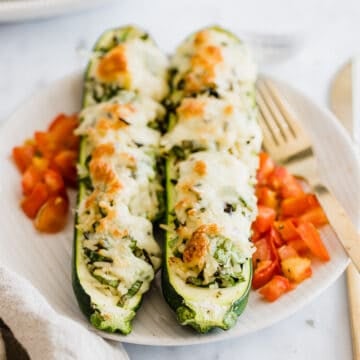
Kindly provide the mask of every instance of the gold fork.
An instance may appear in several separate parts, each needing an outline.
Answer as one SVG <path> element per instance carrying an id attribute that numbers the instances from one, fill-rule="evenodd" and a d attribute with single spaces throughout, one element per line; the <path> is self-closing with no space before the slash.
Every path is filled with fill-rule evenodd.
<path id="1" fill-rule="evenodd" d="M 345 250 L 360 273 L 360 236 L 343 208 L 326 186 L 321 181 L 318 175 L 317 165 L 312 146 L 310 141 L 303 129 L 296 120 L 282 96 L 272 81 L 266 78 L 260 78 L 257 83 L 257 102 L 259 110 L 259 118 L 264 138 L 263 144 L 266 151 L 270 153 L 273 159 L 277 162 L 286 166 L 295 174 L 307 180 L 312 190 L 316 195 L 328 218 L 330 223 L 342 244 Z"/>

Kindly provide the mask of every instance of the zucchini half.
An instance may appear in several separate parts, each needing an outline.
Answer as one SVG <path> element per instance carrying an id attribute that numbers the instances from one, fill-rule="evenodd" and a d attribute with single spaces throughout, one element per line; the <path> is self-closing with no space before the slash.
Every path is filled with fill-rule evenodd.
<path id="1" fill-rule="evenodd" d="M 119 249 L 123 249 L 129 258 L 121 257 L 124 252 L 116 253 L 120 256 L 119 261 L 127 261 L 129 268 L 140 265 L 140 270 L 135 269 L 141 279 L 134 281 L 131 286 L 126 285 L 125 290 L 120 279 L 105 278 L 96 274 L 89 266 L 114 263 L 113 253 L 109 258 L 103 253 L 109 250 L 106 246 L 108 232 L 101 240 L 101 248 L 97 244 L 91 249 L 83 246 L 84 242 L 92 239 L 93 234 L 88 234 L 82 227 L 80 223 L 80 209 L 95 187 L 89 169 L 91 154 L 87 137 L 85 134 L 81 139 L 78 166 L 79 187 L 77 203 L 78 207 L 75 218 L 75 225 L 72 268 L 72 285 L 80 308 L 93 326 L 99 330 L 129 334 L 133 328 L 131 323 L 142 300 L 142 296 L 149 288 L 155 272 L 159 268 L 161 260 L 160 247 L 154 242 L 151 221 L 155 221 L 159 214 L 143 214 L 143 226 L 136 227 L 144 230 L 151 243 L 150 248 L 139 244 L 139 238 L 132 236 L 120 238 L 121 243 Z M 148 34 L 141 30 L 131 26 L 106 31 L 95 44 L 92 57 L 86 70 L 84 83 L 83 106 L 84 110 L 80 116 L 80 130 L 92 112 L 96 112 L 95 118 L 111 117 L 102 107 L 124 105 L 132 109 L 129 113 L 140 112 L 140 122 L 146 118 L 147 133 L 156 131 L 152 129 L 164 115 L 164 110 L 158 102 L 167 92 L 167 59 L 155 46 Z M 145 67 L 139 70 L 143 73 L 152 74 L 156 73 L 159 79 L 149 77 L 144 89 L 142 84 L 132 77 L 134 69 L 131 59 L 132 53 L 127 54 L 127 74 L 119 72 L 117 77 L 103 80 L 96 76 L 96 68 L 99 61 L 111 53 L 113 49 L 127 45 L 135 46 L 135 50 L 147 57 L 140 65 Z M 136 151 L 143 149 L 145 160 L 155 168 L 156 164 L 157 147 L 150 145 L 138 143 Z M 124 116 L 116 120 L 129 127 L 133 125 L 128 118 Z M 97 210 L 105 217 L 109 214 L 102 214 L 101 206 L 96 202 Z M 159 182 L 159 178 L 154 178 L 151 182 Z M 93 223 L 95 233 L 98 225 Z M 118 206 L 116 200 L 111 206 Z M 147 50 L 143 51 L 142 45 Z"/>
<path id="2" fill-rule="evenodd" d="M 163 145 L 166 156 L 166 194 L 167 198 L 166 233 L 164 260 L 162 275 L 162 288 L 164 297 L 176 314 L 179 324 L 190 326 L 202 334 L 214 328 L 228 329 L 235 325 L 237 319 L 246 307 L 251 286 L 252 276 L 251 246 L 250 242 L 251 224 L 256 217 L 255 176 L 257 165 L 257 153 L 260 149 L 261 139 L 260 128 L 255 133 L 258 138 L 252 147 L 238 151 L 232 145 L 219 147 L 215 137 L 213 144 L 199 132 L 199 139 L 195 139 L 194 132 L 178 132 L 179 136 L 185 133 L 191 134 L 191 141 L 180 139 L 169 148 L 169 144 Z M 238 218 L 247 217 L 243 231 L 248 247 L 242 257 L 241 250 L 234 250 L 240 260 L 233 265 L 242 272 L 236 276 L 224 274 L 218 250 L 220 244 L 225 244 L 232 251 L 237 247 L 232 238 L 221 233 L 208 241 L 206 250 L 209 255 L 214 242 L 216 246 L 211 256 L 218 259 L 217 267 L 210 282 L 206 282 L 204 273 L 207 265 L 189 264 L 185 257 L 185 249 L 191 249 L 190 240 L 201 225 L 193 232 L 194 227 L 183 235 L 182 228 L 195 221 L 189 216 L 179 216 L 176 209 L 179 198 L 179 169 L 195 159 L 208 158 L 209 163 L 219 155 L 238 162 L 239 168 L 247 168 L 245 186 L 249 186 L 249 204 L 241 197 L 237 197 L 238 203 L 225 204 L 224 210 L 230 217 L 232 212 L 237 213 Z M 180 110 L 187 102 L 187 111 L 195 111 L 184 122 L 186 127 L 194 121 L 204 121 L 204 127 L 214 119 L 199 115 L 199 103 L 206 97 L 219 99 L 224 103 L 235 107 L 257 126 L 256 110 L 254 103 L 254 83 L 253 74 L 243 79 L 239 77 L 231 80 L 238 85 L 235 92 L 223 87 L 215 82 L 209 88 L 207 84 L 200 84 L 198 92 L 185 91 L 184 80 L 187 74 L 192 73 L 191 62 L 192 50 L 190 44 L 199 33 L 214 34 L 220 33 L 223 38 L 227 39 L 226 44 L 244 47 L 244 45 L 231 34 L 217 27 L 211 27 L 191 36 L 179 48 L 185 55 L 174 54 L 172 65 L 172 76 L 170 80 L 172 91 L 166 104 L 170 104 L 168 132 L 164 138 L 174 138 L 169 135 L 180 122 Z M 202 194 L 197 203 L 192 202 L 184 211 L 197 211 L 200 219 L 204 219 L 204 226 L 216 221 L 216 214 L 209 223 L 199 212 L 208 212 L 207 208 L 201 208 Z M 221 171 L 222 160 L 214 164 L 219 167 L 218 178 L 226 176 Z M 247 152 L 247 159 L 252 158 L 252 165 L 238 154 Z M 228 173 L 226 180 L 237 175 Z M 218 198 L 222 205 L 224 198 Z M 225 180 L 225 188 L 229 184 Z M 197 183 L 199 187 L 205 184 Z M 211 99 L 209 103 L 215 103 Z M 226 261 L 230 261 L 228 256 Z"/>
<path id="3" fill-rule="evenodd" d="M 242 270 L 242 276 L 244 280 L 239 282 L 234 286 L 227 288 L 213 288 L 196 286 L 188 283 L 182 279 L 175 273 L 170 265 L 172 257 L 176 256 L 173 245 L 175 241 L 172 231 L 166 231 L 164 258 L 162 272 L 162 288 L 163 294 L 167 302 L 175 312 L 178 322 L 182 325 L 186 325 L 190 326 L 201 333 L 205 333 L 215 328 L 220 328 L 224 330 L 230 329 L 234 325 L 246 306 L 251 286 L 252 274 L 252 263 L 250 258 L 244 262 Z M 174 187 L 172 179 L 176 178 L 175 170 L 177 159 L 171 155 L 166 162 L 166 179 L 167 213 L 166 222 L 169 227 L 173 228 L 174 221 L 176 221 L 173 211 L 174 209 Z"/>

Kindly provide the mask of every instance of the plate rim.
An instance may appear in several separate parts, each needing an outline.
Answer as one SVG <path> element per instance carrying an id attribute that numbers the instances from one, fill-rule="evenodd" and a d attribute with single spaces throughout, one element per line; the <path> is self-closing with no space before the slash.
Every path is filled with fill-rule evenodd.
<path id="1" fill-rule="evenodd" d="M 73 11 L 77 13 L 77 12 L 89 10 L 103 6 L 107 3 L 114 2 L 114 0 L 63 0 L 59 1 L 49 0 L 35 0 L 31 1 L 23 0 L 16 1 L 16 2 L 10 0 L 8 1 L 0 2 L 0 23 L 6 24 L 21 21 L 29 21 L 37 19 L 44 19 L 59 16 Z"/>

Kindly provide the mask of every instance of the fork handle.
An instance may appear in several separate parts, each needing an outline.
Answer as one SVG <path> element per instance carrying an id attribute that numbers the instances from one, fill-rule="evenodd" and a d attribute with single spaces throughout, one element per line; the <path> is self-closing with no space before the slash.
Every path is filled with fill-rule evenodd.
<path id="1" fill-rule="evenodd" d="M 343 207 L 327 188 L 323 184 L 318 184 L 313 187 L 313 189 L 320 203 L 328 218 L 329 222 L 333 228 L 344 248 L 344 249 L 354 264 L 358 272 L 360 272 L 360 236 Z"/>
<path id="2" fill-rule="evenodd" d="M 350 316 L 352 333 L 353 357 L 355 359 L 360 359 L 360 321 L 359 323 L 360 315 L 360 275 L 352 264 L 350 264 L 347 270 L 348 299 Z"/>

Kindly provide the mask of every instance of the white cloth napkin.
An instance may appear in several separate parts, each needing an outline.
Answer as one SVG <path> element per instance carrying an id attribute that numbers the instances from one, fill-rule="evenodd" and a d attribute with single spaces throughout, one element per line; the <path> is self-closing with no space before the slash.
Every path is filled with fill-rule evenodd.
<path id="1" fill-rule="evenodd" d="M 15 337 L 26 350 L 32 360 L 43 359 L 51 360 L 86 359 L 86 360 L 93 359 L 115 359 L 120 360 L 125 359 L 129 359 L 124 349 L 121 344 L 113 342 L 109 342 L 70 319 L 56 313 L 43 296 L 26 280 L 13 272 L 1 267 L 0 268 L 0 317 L 7 325 L 11 330 Z"/>

